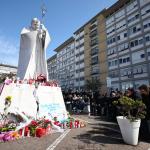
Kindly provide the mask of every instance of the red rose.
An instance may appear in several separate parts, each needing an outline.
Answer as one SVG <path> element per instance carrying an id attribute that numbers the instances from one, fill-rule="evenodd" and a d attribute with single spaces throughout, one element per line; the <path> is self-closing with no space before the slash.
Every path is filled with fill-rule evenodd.
<path id="1" fill-rule="evenodd" d="M 39 124 L 37 122 L 33 120 L 32 122 L 31 120 L 31 125 L 33 126 L 37 126 Z"/>

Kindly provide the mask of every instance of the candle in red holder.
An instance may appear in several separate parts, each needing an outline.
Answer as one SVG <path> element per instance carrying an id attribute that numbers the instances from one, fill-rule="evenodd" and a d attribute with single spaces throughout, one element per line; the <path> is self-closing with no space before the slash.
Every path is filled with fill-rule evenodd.
<path id="1" fill-rule="evenodd" d="M 85 126 L 84 122 L 80 122 L 80 128 L 85 127 Z"/>
<path id="2" fill-rule="evenodd" d="M 34 82 L 33 81 L 32 79 L 28 79 L 30 80 L 28 81 L 30 85 Z"/>
<path id="3" fill-rule="evenodd" d="M 19 132 L 19 133 L 22 137 L 22 133 L 23 129 L 20 129 Z"/>
<path id="4" fill-rule="evenodd" d="M 79 124 L 79 120 L 77 120 L 77 124 L 78 128 L 80 127 Z"/>
<path id="5" fill-rule="evenodd" d="M 23 81 L 19 80 L 19 84 L 22 84 L 22 82 Z"/>
<path id="6" fill-rule="evenodd" d="M 46 129 L 46 134 L 50 134 L 51 132 L 51 126 L 49 124 Z"/>
<path id="7" fill-rule="evenodd" d="M 24 130 L 26 130 L 24 132 L 24 136 L 28 136 L 29 132 L 29 129 L 27 125 Z"/>
<path id="8" fill-rule="evenodd" d="M 36 131 L 36 137 L 41 137 L 45 135 L 46 135 L 46 129 L 44 128 L 37 128 Z"/>
<path id="9" fill-rule="evenodd" d="M 73 126 L 73 124 L 71 120 L 70 125 L 70 130 Z"/>
<path id="10" fill-rule="evenodd" d="M 78 121 L 76 119 L 74 123 L 75 124 L 75 128 L 78 128 Z"/>

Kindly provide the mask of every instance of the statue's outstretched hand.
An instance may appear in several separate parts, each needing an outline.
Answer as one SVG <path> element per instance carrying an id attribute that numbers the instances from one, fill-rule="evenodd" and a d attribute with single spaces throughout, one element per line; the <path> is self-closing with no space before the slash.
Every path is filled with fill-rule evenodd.
<path id="1" fill-rule="evenodd" d="M 44 25 L 45 24 L 41 24 L 41 29 L 45 31 L 46 31 L 46 29 Z"/>

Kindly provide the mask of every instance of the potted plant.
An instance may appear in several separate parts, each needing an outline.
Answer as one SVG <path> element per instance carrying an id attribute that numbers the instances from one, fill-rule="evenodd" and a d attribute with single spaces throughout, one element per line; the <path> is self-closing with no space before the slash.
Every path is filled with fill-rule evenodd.
<path id="1" fill-rule="evenodd" d="M 117 116 L 117 120 L 120 128 L 123 139 L 125 143 L 133 145 L 137 145 L 138 143 L 139 130 L 141 122 L 141 119 L 145 118 L 145 114 L 146 114 L 145 110 L 146 106 L 145 105 L 142 101 L 143 100 L 134 100 L 128 97 L 124 96 L 113 102 L 114 105 L 116 105 L 119 111 L 122 116 Z"/>

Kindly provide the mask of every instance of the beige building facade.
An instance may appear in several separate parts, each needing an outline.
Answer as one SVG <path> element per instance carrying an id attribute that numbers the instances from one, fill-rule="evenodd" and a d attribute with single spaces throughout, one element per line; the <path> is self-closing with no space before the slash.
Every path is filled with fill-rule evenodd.
<path id="1" fill-rule="evenodd" d="M 83 63 L 78 66 L 76 64 L 76 68 L 78 68 L 80 67 L 80 70 L 83 71 L 79 73 L 79 79 L 84 79 L 82 82 L 77 83 L 77 89 L 82 90 L 80 89 L 85 89 L 86 81 L 88 80 L 92 81 L 93 80 L 99 80 L 101 85 L 102 92 L 106 91 L 107 90 L 106 85 L 107 70 L 107 66 L 106 59 L 107 59 L 106 54 L 106 42 L 105 23 L 105 19 L 101 12 L 98 14 L 89 21 L 74 33 L 75 37 L 76 53 L 80 50 L 79 55 L 80 61 Z M 83 78 L 81 76 L 83 73 Z M 84 68 L 81 68 L 80 66 L 81 66 Z M 80 44 L 80 45 L 78 44 L 79 42 Z"/>

